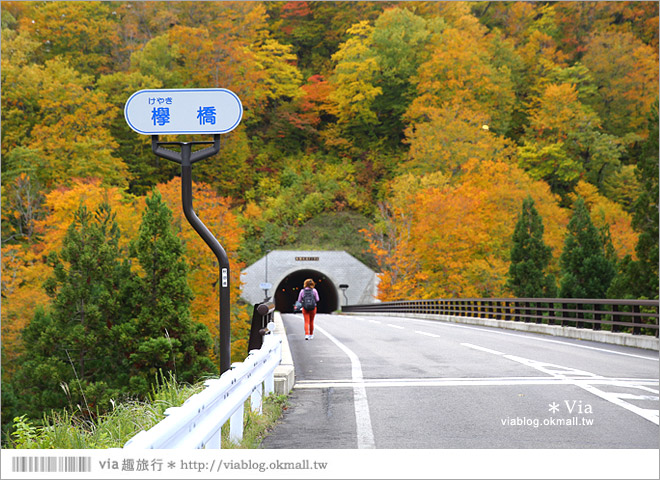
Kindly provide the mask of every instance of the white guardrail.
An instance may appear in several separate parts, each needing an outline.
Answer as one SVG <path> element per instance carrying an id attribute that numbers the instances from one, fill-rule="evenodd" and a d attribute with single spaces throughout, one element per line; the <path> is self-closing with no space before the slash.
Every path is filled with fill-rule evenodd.
<path id="1" fill-rule="evenodd" d="M 282 338 L 278 335 L 268 334 L 264 336 L 261 349 L 250 351 L 248 357 L 242 362 L 232 364 L 232 368 L 224 373 L 217 379 L 208 380 L 203 391 L 192 396 L 180 407 L 171 407 L 165 411 L 167 417 L 148 430 L 139 432 L 124 445 L 124 449 L 221 449 L 221 428 L 228 420 L 230 424 L 229 439 L 238 443 L 243 437 L 244 404 L 250 396 L 252 410 L 261 412 L 263 398 L 274 391 L 274 370 L 280 363 L 282 355 Z M 274 323 L 267 326 L 270 332 L 274 331 Z"/>

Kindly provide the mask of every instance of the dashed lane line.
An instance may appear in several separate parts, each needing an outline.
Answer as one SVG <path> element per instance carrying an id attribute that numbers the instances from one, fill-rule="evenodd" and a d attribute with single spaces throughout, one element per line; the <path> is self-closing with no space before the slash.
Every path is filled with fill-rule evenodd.
<path id="1" fill-rule="evenodd" d="M 406 328 L 398 325 L 392 324 L 387 323 L 389 324 L 385 324 L 388 326 L 392 328 L 399 329 L 404 329 Z"/>
<path id="2" fill-rule="evenodd" d="M 442 336 L 435 334 L 427 332 L 414 330 L 416 331 L 413 332 L 415 333 L 426 336 L 436 338 L 442 338 Z"/>
<path id="3" fill-rule="evenodd" d="M 446 327 L 467 329 L 472 330 L 476 330 L 482 332 L 487 332 L 500 335 L 512 336 L 521 338 L 530 339 L 536 341 L 559 344 L 574 347 L 604 352 L 614 354 L 658 362 L 660 361 L 660 357 L 655 356 L 655 357 L 639 355 L 613 350 L 574 343 L 544 338 L 532 335 L 525 335 L 501 331 L 493 328 L 483 327 L 476 327 L 464 325 L 460 325 L 448 322 L 441 322 L 414 318 L 412 319 L 404 317 L 400 317 L 409 320 L 426 323 L 430 322 L 434 325 Z"/>
<path id="4" fill-rule="evenodd" d="M 472 326 L 455 324 L 450 322 L 441 322 L 415 318 L 409 318 L 401 316 L 402 319 L 426 323 L 430 322 L 434 325 L 455 328 L 460 328 L 503 335 L 535 340 L 538 341 L 558 344 L 613 354 L 654 361 L 660 361 L 660 357 L 654 357 L 634 354 L 613 350 L 574 343 L 538 337 L 531 335 L 525 335 L 500 331 L 496 329 L 485 327 L 476 327 Z M 373 323 L 382 323 L 375 320 L 367 320 Z M 365 317 L 356 317 L 361 320 L 366 320 Z M 417 330 L 416 333 L 422 333 Z"/>
<path id="5" fill-rule="evenodd" d="M 461 345 L 473 349 L 497 355 L 504 355 L 504 353 L 494 350 L 474 345 L 467 343 L 461 343 Z"/>

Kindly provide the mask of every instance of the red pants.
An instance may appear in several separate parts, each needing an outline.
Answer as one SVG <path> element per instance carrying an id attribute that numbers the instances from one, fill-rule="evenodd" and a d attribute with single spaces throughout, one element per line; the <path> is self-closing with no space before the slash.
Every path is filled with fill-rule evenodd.
<path id="1" fill-rule="evenodd" d="M 314 335 L 314 319 L 318 308 L 314 308 L 313 310 L 309 311 L 303 308 L 302 310 L 304 318 L 305 334 L 308 335 Z"/>

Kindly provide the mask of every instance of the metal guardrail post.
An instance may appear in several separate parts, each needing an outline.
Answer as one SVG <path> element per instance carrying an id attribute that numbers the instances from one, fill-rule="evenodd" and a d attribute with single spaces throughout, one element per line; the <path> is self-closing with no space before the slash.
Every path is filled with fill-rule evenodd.
<path id="1" fill-rule="evenodd" d="M 579 328 L 584 328 L 584 323 L 583 319 L 585 318 L 583 312 L 584 308 L 584 304 L 578 304 L 577 307 L 576 318 L 578 319 L 576 323 L 576 327 Z"/>
<path id="2" fill-rule="evenodd" d="M 124 445 L 124 449 L 174 449 L 221 448 L 220 435 L 222 426 L 229 420 L 230 438 L 235 441 L 243 437 L 243 416 L 244 402 L 249 398 L 253 398 L 253 406 L 257 405 L 256 395 L 263 382 L 266 386 L 260 392 L 272 393 L 274 371 L 281 361 L 282 349 L 282 340 L 279 336 L 268 335 L 262 348 L 252 352 L 243 362 L 235 364 L 219 378 L 206 381 L 204 390 L 192 396 L 180 407 L 174 407 L 167 410 L 165 418 L 148 430 L 139 432 Z"/>
<path id="3" fill-rule="evenodd" d="M 641 333 L 641 329 L 640 327 L 642 323 L 642 317 L 638 315 L 634 315 L 636 316 L 633 316 L 633 322 L 634 322 L 632 331 L 633 335 L 637 335 Z M 632 312 L 635 313 L 639 314 L 640 313 L 640 309 L 638 305 L 632 305 L 631 308 Z"/>
<path id="4" fill-rule="evenodd" d="M 611 325 L 612 332 L 616 332 L 620 331 L 620 327 L 616 322 L 620 322 L 620 317 L 617 315 L 618 311 L 618 305 L 613 305 L 612 309 L 614 313 L 613 312 L 612 319 L 612 327 Z"/>
<path id="5" fill-rule="evenodd" d="M 592 329 L 597 330 L 601 330 L 602 326 L 602 315 L 600 312 L 601 308 L 600 304 L 594 304 L 594 309 L 596 313 L 594 313 L 594 321 L 592 324 Z"/>
<path id="6" fill-rule="evenodd" d="M 555 321 L 554 316 L 555 316 L 554 309 L 554 303 L 548 303 L 548 325 L 555 325 Z"/>

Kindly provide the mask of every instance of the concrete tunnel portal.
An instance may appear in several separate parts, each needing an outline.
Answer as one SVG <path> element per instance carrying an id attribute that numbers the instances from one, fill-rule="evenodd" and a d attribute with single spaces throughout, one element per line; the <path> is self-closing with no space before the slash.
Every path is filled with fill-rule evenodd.
<path id="1" fill-rule="evenodd" d="M 274 298 L 275 308 L 282 313 L 292 313 L 294 305 L 306 279 L 311 278 L 315 283 L 315 287 L 318 291 L 320 300 L 317 306 L 317 313 L 331 313 L 335 311 L 339 308 L 339 304 L 336 287 L 330 279 L 325 275 L 318 271 L 310 269 L 301 269 L 288 275 L 278 284 L 274 293 Z"/>
<path id="2" fill-rule="evenodd" d="M 280 313 L 291 313 L 305 279 L 309 278 L 313 279 L 320 297 L 318 313 L 332 313 L 340 309 L 342 305 L 353 304 L 373 303 L 377 296 L 378 277 L 374 271 L 345 251 L 297 250 L 275 250 L 269 252 L 241 272 L 241 296 L 247 303 L 254 304 L 264 301 L 266 291 Z"/>

